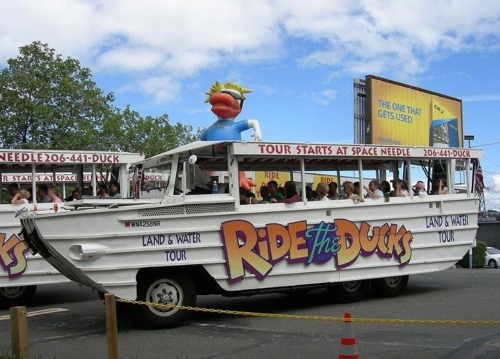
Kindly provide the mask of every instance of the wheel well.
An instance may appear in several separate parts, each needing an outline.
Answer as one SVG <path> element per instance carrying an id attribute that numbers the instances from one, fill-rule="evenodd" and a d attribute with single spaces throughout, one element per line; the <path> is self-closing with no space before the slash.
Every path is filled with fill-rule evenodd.
<path id="1" fill-rule="evenodd" d="M 141 281 L 144 278 L 153 275 L 158 275 L 159 273 L 180 272 L 187 273 L 193 281 L 196 287 L 197 294 L 201 295 L 214 294 L 222 294 L 224 291 L 217 283 L 212 276 L 208 274 L 204 267 L 200 265 L 193 265 L 191 266 L 163 267 L 141 268 L 137 273 L 136 278 L 137 282 Z"/>

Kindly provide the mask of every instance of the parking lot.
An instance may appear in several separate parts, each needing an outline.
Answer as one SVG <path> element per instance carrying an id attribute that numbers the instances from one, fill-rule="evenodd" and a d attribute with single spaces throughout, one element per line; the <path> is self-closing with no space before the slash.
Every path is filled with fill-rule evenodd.
<path id="1" fill-rule="evenodd" d="M 453 320 L 500 321 L 500 305 L 497 298 L 500 281 L 500 269 L 463 269 L 453 268 L 442 272 L 411 276 L 407 290 L 397 298 L 379 298 L 370 293 L 362 302 L 348 304 L 336 303 L 325 290 L 317 290 L 300 299 L 278 294 L 236 298 L 225 298 L 218 296 L 199 297 L 198 305 L 202 307 L 306 316 L 341 317 L 349 310 L 353 318 L 379 319 L 375 323 L 355 322 L 353 326 L 360 358 L 500 358 L 500 324 L 442 324 L 434 321 Z M 176 329 L 148 330 L 137 323 L 131 312 L 121 311 L 118 320 L 118 334 L 120 358 L 191 358 L 338 358 L 343 322 L 333 321 L 257 317 L 195 312 L 187 324 Z M 32 306 L 28 307 L 29 312 L 52 308 L 64 310 L 28 318 L 30 351 L 41 358 L 105 358 L 107 354 L 105 313 L 96 293 L 73 284 L 40 287 Z M 5 334 L 0 337 L 0 351 L 6 351 L 10 346 L 10 321 L 4 318 L 0 323 L 0 330 Z M 386 323 L 383 319 L 402 319 L 401 323 Z M 428 320 L 427 324 L 416 324 L 413 320 Z M 9 315 L 5 309 L 0 315 Z"/>

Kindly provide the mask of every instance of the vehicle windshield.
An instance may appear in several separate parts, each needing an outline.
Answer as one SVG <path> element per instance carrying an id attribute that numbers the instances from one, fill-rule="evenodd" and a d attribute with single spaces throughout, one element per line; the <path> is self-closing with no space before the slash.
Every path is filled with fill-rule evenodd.
<path id="1" fill-rule="evenodd" d="M 143 190 L 166 189 L 168 186 L 172 167 L 172 163 L 166 163 L 157 166 L 145 169 L 143 173 Z"/>
<path id="2" fill-rule="evenodd" d="M 487 252 L 490 254 L 500 254 L 500 250 L 496 248 L 490 247 L 487 249 Z"/>

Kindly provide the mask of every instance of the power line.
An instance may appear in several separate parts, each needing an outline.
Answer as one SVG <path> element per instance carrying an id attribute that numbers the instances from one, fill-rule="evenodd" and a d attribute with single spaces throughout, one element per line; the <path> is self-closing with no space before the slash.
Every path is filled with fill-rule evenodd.
<path id="1" fill-rule="evenodd" d="M 499 142 L 490 143 L 481 145 L 470 146 L 470 148 L 483 147 L 493 145 L 500 144 L 500 140 Z"/>
<path id="2" fill-rule="evenodd" d="M 490 162 L 494 165 L 500 168 L 500 165 L 499 165 L 491 160 L 483 156 L 483 160 L 484 159 Z"/>

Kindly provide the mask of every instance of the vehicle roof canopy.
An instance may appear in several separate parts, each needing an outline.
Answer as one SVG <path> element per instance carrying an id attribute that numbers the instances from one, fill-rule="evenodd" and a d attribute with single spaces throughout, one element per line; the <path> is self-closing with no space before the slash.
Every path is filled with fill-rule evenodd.
<path id="1" fill-rule="evenodd" d="M 51 171 L 70 171 L 76 165 L 83 165 L 85 169 L 90 171 L 92 164 L 128 164 L 140 161 L 144 159 L 144 155 L 139 153 L 119 152 L 93 151 L 70 151 L 48 150 L 24 149 L 0 149 L 0 173 L 21 172 L 31 172 L 33 163 L 36 170 Z"/>
<path id="2" fill-rule="evenodd" d="M 158 163 L 171 159 L 178 153 L 180 162 L 187 160 L 191 155 L 195 155 L 202 160 L 208 169 L 219 170 L 227 170 L 227 156 L 228 152 L 237 157 L 240 170 L 255 170 L 271 167 L 275 170 L 283 170 L 300 169 L 300 159 L 304 159 L 306 170 L 343 170 L 358 169 L 358 160 L 363 158 L 363 169 L 378 169 L 390 166 L 394 161 L 406 160 L 410 159 L 417 163 L 423 159 L 455 159 L 482 158 L 482 150 L 476 149 L 443 148 L 435 147 L 417 147 L 399 146 L 326 144 L 273 142 L 239 141 L 197 141 L 145 160 L 145 164 L 151 161 Z"/>

